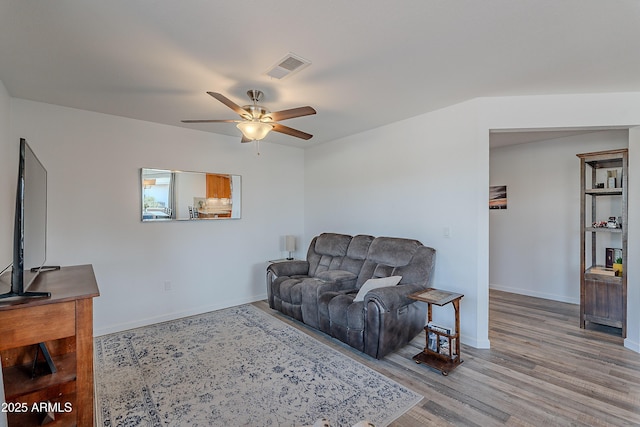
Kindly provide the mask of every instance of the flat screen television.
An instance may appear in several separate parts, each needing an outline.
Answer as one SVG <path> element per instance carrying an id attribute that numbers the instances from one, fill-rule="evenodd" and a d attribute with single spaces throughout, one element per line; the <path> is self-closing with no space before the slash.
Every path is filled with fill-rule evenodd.
<path id="1" fill-rule="evenodd" d="M 47 171 L 24 139 L 20 139 L 20 146 L 13 243 L 13 258 L 11 280 L 11 290 L 4 294 L 0 294 L 0 299 L 14 297 L 50 297 L 50 292 L 28 292 L 27 290 L 41 271 L 46 268 L 44 264 L 46 260 L 47 212 Z"/>

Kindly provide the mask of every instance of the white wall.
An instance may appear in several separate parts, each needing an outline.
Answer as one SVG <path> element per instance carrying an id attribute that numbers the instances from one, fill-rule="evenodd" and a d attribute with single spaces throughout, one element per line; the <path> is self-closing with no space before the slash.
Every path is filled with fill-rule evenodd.
<path id="1" fill-rule="evenodd" d="M 308 149 L 305 154 L 305 245 L 313 236 L 326 231 L 357 234 L 414 238 L 436 249 L 437 264 L 435 269 L 434 286 L 466 294 L 461 303 L 463 341 L 477 347 L 488 347 L 487 317 L 478 318 L 479 298 L 485 298 L 478 290 L 478 252 L 478 228 L 476 218 L 486 217 L 486 201 L 488 197 L 488 167 L 483 172 L 478 163 L 488 166 L 488 147 L 475 144 L 476 130 L 473 103 L 465 103 Z M 452 308 L 448 306 L 434 315 L 444 323 L 452 323 Z M 444 237 L 444 227 L 450 228 L 450 237 Z M 482 209 L 479 213 L 479 200 L 483 200 Z M 485 276 L 485 294 L 488 289 Z"/>
<path id="2" fill-rule="evenodd" d="M 461 339 L 470 346 L 488 347 L 489 219 L 488 199 L 489 175 L 489 133 L 491 129 L 581 128 L 595 126 L 635 126 L 640 124 L 640 93 L 617 94 L 532 96 L 484 98 L 473 100 L 309 149 L 305 153 L 305 235 L 306 243 L 319 232 L 330 231 L 417 238 L 438 251 L 434 286 L 465 293 L 461 305 Z M 640 322 L 634 321 L 627 324 L 630 335 L 639 336 Z M 630 239 L 640 239 L 640 234 L 630 226 Z M 629 279 L 631 286 L 638 286 L 638 276 L 633 277 L 630 270 Z M 640 214 L 629 208 L 630 224 Z M 444 237 L 444 227 L 451 227 L 451 237 Z M 629 307 L 636 307 L 640 302 L 640 298 L 629 302 Z"/>
<path id="3" fill-rule="evenodd" d="M 490 151 L 490 185 L 506 185 L 508 198 L 507 210 L 490 210 L 490 287 L 500 290 L 578 304 L 580 300 L 579 279 L 580 255 L 579 247 L 580 201 L 579 160 L 575 154 L 628 147 L 628 130 L 610 130 L 569 137 L 496 148 Z"/>
<path id="4" fill-rule="evenodd" d="M 303 235 L 303 183 L 291 176 L 303 176 L 303 153 L 300 149 L 265 143 L 261 144 L 261 155 L 257 156 L 252 144 L 240 144 L 236 138 L 22 100 L 12 99 L 12 140 L 25 137 L 48 171 L 49 186 L 48 227 L 48 264 L 70 265 L 92 263 L 102 295 L 94 301 L 95 335 L 266 298 L 265 275 L 266 260 L 281 257 L 280 241 L 285 234 Z M 140 196 L 139 175 L 141 167 L 147 167 L 236 174 L 242 175 L 242 219 L 161 223 L 140 221 Z M 1 242 L 11 241 L 6 229 L 0 237 Z M 171 290 L 165 291 L 165 282 L 170 282 Z"/>
<path id="5" fill-rule="evenodd" d="M 640 353 L 640 312 L 638 308 L 640 304 L 640 263 L 636 261 L 640 259 L 640 197 L 638 197 L 640 186 L 640 127 L 636 127 L 629 130 L 629 174 L 628 178 L 629 192 L 628 208 L 629 212 L 628 221 L 629 226 L 628 253 L 627 258 L 628 262 L 627 271 L 628 276 L 627 289 L 628 294 L 627 317 L 627 336 L 624 346 Z"/>
<path id="6" fill-rule="evenodd" d="M 262 156 L 256 157 L 252 148 L 234 138 L 15 99 L 11 99 L 11 141 L 25 136 L 50 172 L 49 262 L 63 265 L 93 263 L 103 295 L 95 301 L 97 334 L 239 303 L 264 297 L 264 261 L 281 255 L 283 234 L 299 235 L 299 256 L 303 255 L 310 238 L 323 230 L 417 238 L 438 251 L 434 286 L 464 292 L 462 304 L 462 341 L 477 347 L 488 347 L 489 212 L 487 208 L 489 179 L 489 130 L 599 126 L 628 126 L 640 124 L 640 93 L 614 94 L 489 98 L 470 101 L 306 150 L 262 143 Z M 140 223 L 138 175 L 141 166 L 243 174 L 243 220 L 200 223 Z M 630 258 L 635 250 L 631 242 L 640 240 L 640 234 L 631 224 L 640 222 L 640 207 L 630 202 Z M 627 331 L 637 345 L 640 329 L 639 317 L 631 312 Z M 629 293 L 629 308 L 640 304 L 640 293 L 635 289 Z M 629 268 L 629 286 L 638 287 L 639 272 Z M 638 161 L 639 144 L 630 145 L 630 161 Z M 12 200 L 14 189 L 2 192 L 0 200 Z M 164 292 L 164 281 L 172 282 L 173 291 Z M 445 226 L 451 229 L 450 237 L 444 237 Z M 630 186 L 637 184 L 630 173 Z M 10 236 L 0 235 L 2 241 L 10 240 Z M 304 182 L 290 178 L 304 176 Z M 2 147 L 3 157 L 10 148 Z"/>
<path id="7" fill-rule="evenodd" d="M 478 101 L 479 111 L 479 140 L 484 137 L 488 141 L 488 130 L 493 129 L 573 128 L 619 126 L 632 127 L 640 125 L 640 92 L 628 93 L 535 96 L 485 98 Z M 640 232 L 632 224 L 640 222 L 640 207 L 634 199 L 634 188 L 640 187 L 640 180 L 634 177 L 634 169 L 631 169 L 631 158 L 639 164 L 640 146 L 637 134 L 630 131 L 629 148 L 630 165 L 629 178 L 629 259 L 633 259 L 634 253 L 637 258 L 637 243 L 640 239 Z M 627 326 L 627 336 L 635 338 L 625 340 L 626 347 L 639 351 L 638 340 L 640 336 L 640 317 L 634 308 L 640 306 L 640 270 L 631 266 L 628 271 Z"/>
<path id="8" fill-rule="evenodd" d="M 7 236 L 9 237 L 0 239 L 0 270 L 5 268 L 12 260 L 12 247 L 13 241 L 11 237 L 13 233 L 13 224 L 15 204 L 15 196 L 17 180 L 18 161 L 19 151 L 19 142 L 11 140 L 10 113 L 10 109 L 11 99 L 6 90 L 2 82 L 0 80 L 0 198 L 0 236 Z"/>

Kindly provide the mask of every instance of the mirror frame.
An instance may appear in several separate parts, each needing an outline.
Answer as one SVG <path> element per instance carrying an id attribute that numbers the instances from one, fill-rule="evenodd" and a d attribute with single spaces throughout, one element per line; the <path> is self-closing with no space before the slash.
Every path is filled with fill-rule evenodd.
<path id="1" fill-rule="evenodd" d="M 140 168 L 140 218 L 142 222 L 162 222 L 204 220 L 241 219 L 241 175 L 206 172 L 199 172 L 152 168 Z M 158 203 L 154 206 L 149 207 L 150 203 Z M 156 198 L 162 201 L 156 202 Z"/>

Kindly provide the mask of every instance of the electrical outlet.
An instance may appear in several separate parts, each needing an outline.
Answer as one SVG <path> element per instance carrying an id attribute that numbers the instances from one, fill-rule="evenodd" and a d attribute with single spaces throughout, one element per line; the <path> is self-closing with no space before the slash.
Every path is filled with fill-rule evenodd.
<path id="1" fill-rule="evenodd" d="M 166 291 L 170 291 L 172 289 L 172 285 L 171 281 L 165 281 L 164 284 L 164 290 Z"/>

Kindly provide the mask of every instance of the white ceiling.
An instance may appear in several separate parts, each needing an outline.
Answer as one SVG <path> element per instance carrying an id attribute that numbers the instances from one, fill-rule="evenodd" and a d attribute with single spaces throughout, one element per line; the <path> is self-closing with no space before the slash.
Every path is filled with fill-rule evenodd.
<path id="1" fill-rule="evenodd" d="M 0 78 L 11 96 L 31 100 L 218 133 L 241 136 L 233 124 L 181 125 L 180 119 L 237 119 L 236 114 L 204 92 L 220 92 L 242 106 L 250 101 L 244 92 L 256 88 L 266 93 L 262 104 L 273 111 L 311 104 L 318 115 L 287 120 L 284 124 L 314 134 L 313 140 L 305 141 L 272 132 L 265 141 L 302 146 L 328 141 L 478 97 L 489 96 L 640 91 L 640 0 L 349 0 L 256 0 L 234 1 L 190 0 L 0 0 Z M 264 73 L 289 51 L 312 61 L 312 65 L 287 79 L 273 80 Z"/>

